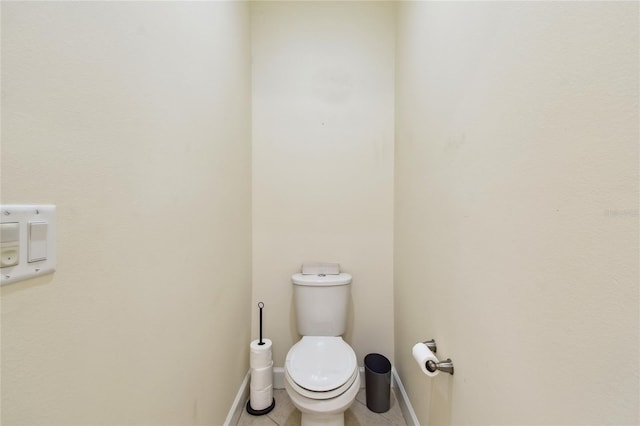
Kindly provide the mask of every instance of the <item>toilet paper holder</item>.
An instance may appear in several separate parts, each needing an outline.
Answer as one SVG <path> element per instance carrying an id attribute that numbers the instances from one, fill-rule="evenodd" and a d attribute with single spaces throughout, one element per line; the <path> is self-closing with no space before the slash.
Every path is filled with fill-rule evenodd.
<path id="1" fill-rule="evenodd" d="M 437 347 L 436 343 L 434 339 L 432 339 L 427 341 L 421 342 L 424 344 L 435 354 L 437 351 Z"/>
<path id="2" fill-rule="evenodd" d="M 452 375 L 454 374 L 454 369 L 452 361 L 449 357 L 445 360 L 436 362 L 431 360 L 427 361 L 425 364 L 426 369 L 430 372 L 442 371 L 448 373 Z M 437 350 L 435 339 L 430 340 L 422 342 L 435 354 Z"/>

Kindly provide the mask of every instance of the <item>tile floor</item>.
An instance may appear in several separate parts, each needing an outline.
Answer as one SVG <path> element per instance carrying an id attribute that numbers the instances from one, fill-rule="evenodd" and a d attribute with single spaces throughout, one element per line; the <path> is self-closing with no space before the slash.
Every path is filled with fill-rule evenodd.
<path id="1" fill-rule="evenodd" d="M 375 413 L 369 410 L 366 405 L 366 396 L 364 388 L 359 391 L 353 405 L 345 412 L 345 426 L 367 426 L 371 425 L 396 426 L 407 426 L 392 388 L 390 407 L 389 411 L 381 414 Z M 274 397 L 276 401 L 276 405 L 273 411 L 266 415 L 262 416 L 253 416 L 249 414 L 244 409 L 237 426 L 299 426 L 301 414 L 292 404 L 285 390 L 281 390 L 274 390 Z"/>

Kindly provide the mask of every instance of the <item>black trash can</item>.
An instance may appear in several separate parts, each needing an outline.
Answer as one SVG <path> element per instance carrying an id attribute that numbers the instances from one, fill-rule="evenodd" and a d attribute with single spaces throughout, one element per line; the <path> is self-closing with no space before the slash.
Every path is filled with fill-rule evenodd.
<path id="1" fill-rule="evenodd" d="M 364 362 L 365 368 L 366 403 L 369 410 L 378 413 L 387 412 L 390 408 L 391 363 L 384 355 L 373 353 L 365 356 Z"/>

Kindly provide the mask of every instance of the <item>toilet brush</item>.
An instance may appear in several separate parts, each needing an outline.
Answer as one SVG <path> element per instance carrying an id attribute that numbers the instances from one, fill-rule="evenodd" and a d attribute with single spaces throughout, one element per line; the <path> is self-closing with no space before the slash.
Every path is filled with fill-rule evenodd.
<path id="1" fill-rule="evenodd" d="M 271 397 L 272 401 L 270 405 L 263 409 L 254 409 L 251 405 L 251 399 L 247 400 L 246 409 L 249 414 L 256 416 L 264 415 L 272 411 L 275 406 L 275 400 L 273 397 L 272 386 L 272 378 L 270 378 L 271 384 L 264 389 L 257 391 L 254 396 Z M 258 347 L 262 347 L 266 344 L 263 340 L 263 314 L 264 302 L 258 302 L 259 312 L 259 340 L 257 343 Z M 250 396 L 254 393 L 253 386 L 253 376 L 255 372 L 254 367 L 251 370 L 252 379 Z M 270 366 L 267 367 L 269 374 L 272 374 L 272 369 L 273 361 L 271 360 Z M 271 352 L 271 341 L 267 339 L 268 343 L 267 347 L 269 351 L 269 357 Z M 268 405 L 268 400 L 257 402 L 263 406 Z M 268 392 L 267 394 L 263 394 L 263 392 Z M 255 344 L 255 340 L 252 344 Z M 262 398 L 258 398 L 259 401 Z"/>

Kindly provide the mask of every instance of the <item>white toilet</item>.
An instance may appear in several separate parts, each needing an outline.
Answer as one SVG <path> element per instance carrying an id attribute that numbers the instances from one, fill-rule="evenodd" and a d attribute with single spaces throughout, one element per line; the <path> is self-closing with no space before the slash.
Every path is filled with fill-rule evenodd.
<path id="1" fill-rule="evenodd" d="M 360 379 L 356 356 L 353 350 L 341 337 L 346 329 L 350 288 L 352 277 L 347 272 L 334 275 L 308 275 L 296 274 L 292 276 L 294 300 L 298 331 L 303 337 L 288 352 L 285 362 L 285 388 L 292 402 L 302 413 L 301 426 L 327 425 L 344 425 L 344 413 L 352 404 L 360 387 Z"/>

